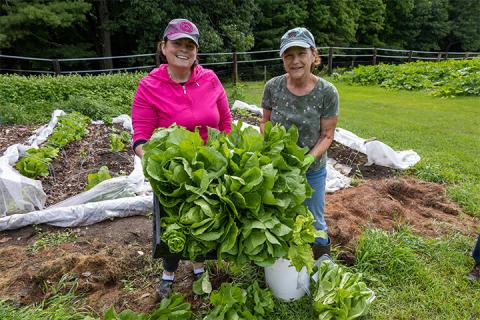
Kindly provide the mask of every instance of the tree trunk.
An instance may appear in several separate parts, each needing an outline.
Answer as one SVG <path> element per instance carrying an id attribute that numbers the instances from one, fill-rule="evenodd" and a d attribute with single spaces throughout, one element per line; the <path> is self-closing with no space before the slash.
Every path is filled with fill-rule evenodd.
<path id="1" fill-rule="evenodd" d="M 103 57 L 108 57 L 112 56 L 111 47 L 111 36 L 110 32 L 107 28 L 109 20 L 109 13 L 107 4 L 107 0 L 99 0 L 98 3 L 99 28 L 98 28 L 100 44 L 101 52 Z M 106 59 L 102 61 L 102 65 L 103 69 L 112 69 L 113 67 L 112 59 Z"/>

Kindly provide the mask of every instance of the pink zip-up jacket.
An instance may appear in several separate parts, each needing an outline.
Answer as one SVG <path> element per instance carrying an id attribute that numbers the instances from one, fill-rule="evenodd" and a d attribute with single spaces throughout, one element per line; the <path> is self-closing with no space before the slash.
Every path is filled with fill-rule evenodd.
<path id="1" fill-rule="evenodd" d="M 192 131 L 199 126 L 199 132 L 205 143 L 208 138 L 208 127 L 215 128 L 221 131 L 230 132 L 232 119 L 225 91 L 218 78 L 213 71 L 196 65 L 188 81 L 182 85 L 171 80 L 168 73 L 166 64 L 162 64 L 140 80 L 132 105 L 132 123 L 134 131 L 133 142 L 134 147 L 149 140 L 156 128 L 169 126 L 174 123 Z"/>

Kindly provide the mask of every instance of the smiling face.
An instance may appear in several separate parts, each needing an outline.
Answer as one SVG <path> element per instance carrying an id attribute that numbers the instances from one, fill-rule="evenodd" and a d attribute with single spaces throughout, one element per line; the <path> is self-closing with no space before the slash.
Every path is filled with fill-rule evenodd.
<path id="1" fill-rule="evenodd" d="M 174 40 L 169 40 L 165 42 L 162 46 L 162 52 L 166 59 L 170 68 L 173 68 L 181 70 L 190 69 L 196 60 L 197 56 L 197 47 L 191 39 L 185 38 Z"/>
<path id="2" fill-rule="evenodd" d="M 304 48 L 295 46 L 287 49 L 283 55 L 282 58 L 285 71 L 287 72 L 292 79 L 297 79 L 306 78 L 310 76 L 312 65 L 315 60 L 315 56 L 310 48 Z"/>

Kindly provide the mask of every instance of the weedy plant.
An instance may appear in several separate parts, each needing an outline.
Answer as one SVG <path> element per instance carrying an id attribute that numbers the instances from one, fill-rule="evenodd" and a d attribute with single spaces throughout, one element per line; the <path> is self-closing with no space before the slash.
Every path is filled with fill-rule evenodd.
<path id="1" fill-rule="evenodd" d="M 32 244 L 27 247 L 26 251 L 31 254 L 35 253 L 41 249 L 47 247 L 58 246 L 64 243 L 70 242 L 74 242 L 77 237 L 75 233 L 69 229 L 59 232 L 55 232 L 49 231 L 45 232 L 36 226 L 35 230 L 39 236 L 37 240 Z"/>

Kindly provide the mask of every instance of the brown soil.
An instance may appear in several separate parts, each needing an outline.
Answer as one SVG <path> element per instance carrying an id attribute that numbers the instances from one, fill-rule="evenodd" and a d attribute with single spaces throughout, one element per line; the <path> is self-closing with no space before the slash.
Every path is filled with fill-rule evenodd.
<path id="1" fill-rule="evenodd" d="M 327 194 L 326 203 L 326 219 L 330 234 L 334 243 L 346 247 L 352 247 L 360 234 L 363 228 L 368 227 L 380 228 L 386 230 L 392 230 L 399 226 L 409 225 L 413 231 L 423 236 L 434 237 L 456 232 L 468 235 L 475 235 L 479 220 L 463 213 L 459 207 L 445 196 L 445 191 L 442 185 L 422 181 L 409 177 L 394 177 L 378 180 L 363 180 L 359 186 L 338 191 L 332 194 Z"/>
<path id="2" fill-rule="evenodd" d="M 0 157 L 6 149 L 11 145 L 19 143 L 23 143 L 26 142 L 26 139 L 33 134 L 35 129 L 40 126 L 34 125 L 0 125 Z"/>
<path id="3" fill-rule="evenodd" d="M 117 134 L 125 130 L 116 125 L 112 126 L 96 125 L 88 125 L 89 134 L 81 140 L 70 143 L 63 149 L 61 149 L 58 156 L 49 168 L 50 172 L 49 176 L 41 178 L 43 188 L 47 196 L 46 207 L 73 196 L 84 191 L 87 184 L 87 174 L 97 172 L 101 166 L 107 166 L 112 177 L 123 175 L 128 175 L 133 169 L 133 153 L 129 142 L 123 151 L 115 152 L 109 151 L 109 136 L 114 130 Z"/>
<path id="4" fill-rule="evenodd" d="M 138 216 L 99 223 L 88 227 L 75 228 L 69 242 L 58 245 L 50 245 L 35 252 L 31 250 L 33 244 L 44 235 L 65 231 L 64 229 L 42 226 L 43 231 L 30 227 L 0 233 L 0 299 L 7 299 L 15 304 L 23 305 L 38 302 L 50 295 L 60 282 L 64 284 L 63 290 L 67 290 L 76 282 L 78 286 L 77 291 L 85 295 L 85 303 L 99 314 L 113 304 L 118 310 L 128 308 L 138 311 L 150 311 L 155 307 L 154 286 L 158 281 L 161 270 L 160 261 L 151 259 L 151 222 L 149 218 Z M 457 205 L 446 199 L 443 185 L 419 181 L 410 177 L 398 177 L 394 171 L 376 167 L 370 168 L 374 173 L 366 173 L 362 167 L 367 160 L 358 155 L 355 163 L 361 172 L 359 185 L 327 195 L 326 218 L 333 243 L 347 249 L 353 247 L 363 228 L 370 227 L 392 230 L 401 225 L 410 225 L 413 231 L 423 236 L 432 237 L 458 232 L 469 235 L 475 235 L 478 220 L 464 214 Z M 101 126 L 90 127 L 90 137 L 67 148 L 58 158 L 53 170 L 55 179 L 42 181 L 50 196 L 58 200 L 82 190 L 86 179 L 86 173 L 107 163 L 112 172 L 129 174 L 131 167 L 131 159 L 127 152 L 113 156 L 107 150 L 109 128 Z M 185 293 L 194 310 L 204 310 L 208 305 L 205 299 L 195 297 L 191 291 L 192 277 L 190 262 L 181 263 L 176 279 L 175 290 Z M 213 269 L 211 278 L 214 288 L 229 280 L 229 274 Z M 334 145 L 331 153 L 340 162 L 346 163 L 351 152 Z M 344 260 L 352 259 L 352 253 L 343 252 Z"/>

